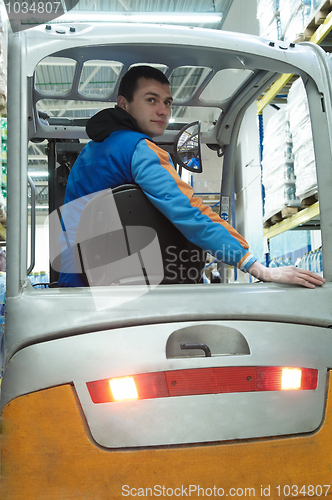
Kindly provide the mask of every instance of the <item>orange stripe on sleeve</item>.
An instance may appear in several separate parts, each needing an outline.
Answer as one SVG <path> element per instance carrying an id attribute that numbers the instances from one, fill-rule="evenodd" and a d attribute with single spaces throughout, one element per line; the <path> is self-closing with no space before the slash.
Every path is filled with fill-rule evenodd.
<path id="1" fill-rule="evenodd" d="M 190 186 L 180 178 L 176 171 L 169 162 L 169 157 L 167 152 L 163 150 L 154 143 L 150 141 L 146 140 L 148 147 L 158 156 L 161 166 L 166 169 L 175 181 L 179 189 L 189 200 L 192 207 L 198 208 L 202 214 L 210 218 L 212 222 L 220 224 L 236 239 L 237 239 L 243 248 L 247 249 L 249 246 L 246 240 L 227 222 L 222 219 L 212 210 L 210 206 L 204 204 L 201 198 L 194 196 L 194 192 L 191 186 Z M 245 260 L 246 256 L 240 261 Z"/>
<path id="2" fill-rule="evenodd" d="M 237 266 L 238 268 L 242 268 L 241 267 L 247 258 L 251 256 L 251 253 L 249 252 L 247 253 L 246 253 L 238 263 Z"/>

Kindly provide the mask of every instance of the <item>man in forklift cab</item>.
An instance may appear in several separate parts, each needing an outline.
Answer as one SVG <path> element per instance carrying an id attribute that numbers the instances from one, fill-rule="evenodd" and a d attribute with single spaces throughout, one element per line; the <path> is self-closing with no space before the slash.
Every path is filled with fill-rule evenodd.
<path id="1" fill-rule="evenodd" d="M 86 129 L 91 140 L 84 148 L 71 170 L 67 184 L 64 205 L 72 201 L 106 189 L 132 183 L 138 184 L 148 198 L 180 231 L 187 239 L 229 265 L 233 265 L 262 281 L 298 284 L 310 288 L 323 284 L 325 280 L 312 272 L 291 266 L 270 269 L 259 263 L 249 250 L 249 245 L 239 233 L 194 195 L 192 188 L 178 176 L 169 154 L 157 146 L 153 139 L 163 134 L 168 125 L 171 115 L 172 97 L 168 80 L 162 72 L 150 66 L 134 66 L 124 75 L 120 83 L 116 108 L 101 110 L 88 121 Z M 67 287 L 86 286 L 80 274 L 73 271 L 73 258 L 62 259 L 59 285 Z M 72 239 L 69 244 L 74 245 L 75 234 L 80 216 L 71 217 L 70 228 L 66 220 L 66 232 Z"/>

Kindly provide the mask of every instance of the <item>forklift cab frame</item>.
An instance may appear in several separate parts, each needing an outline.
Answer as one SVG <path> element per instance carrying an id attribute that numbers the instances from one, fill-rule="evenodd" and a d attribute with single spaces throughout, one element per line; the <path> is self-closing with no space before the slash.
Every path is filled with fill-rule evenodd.
<path id="1" fill-rule="evenodd" d="M 119 498 L 124 485 L 151 487 L 163 483 L 174 489 L 182 484 L 209 487 L 221 476 L 225 492 L 246 485 L 242 477 L 249 478 L 258 498 L 264 484 L 273 489 L 287 484 L 324 485 L 330 477 L 332 408 L 329 382 L 332 363 L 332 258 L 332 91 L 330 62 L 322 49 L 306 42 L 293 46 L 243 34 L 183 27 L 131 25 L 81 23 L 71 26 L 38 27 L 9 36 L 8 93 L 8 217 L 7 288 L 5 334 L 5 364 L 1 388 L 4 488 L 8 498 L 40 498 L 41 493 L 55 499 L 68 492 L 75 498 Z M 314 290 L 275 284 L 161 285 L 149 290 L 141 286 L 33 290 L 27 278 L 28 179 L 28 140 L 49 139 L 50 212 L 59 204 L 57 190 L 63 177 L 56 163 L 59 154 L 75 155 L 86 135 L 82 123 L 40 117 L 38 101 L 57 97 L 36 87 L 36 66 L 47 56 L 72 59 L 76 63 L 72 86 L 60 98 L 68 100 L 82 100 L 79 82 L 85 60 L 118 61 L 123 65 L 119 77 L 134 63 L 165 64 L 168 76 L 176 68 L 189 65 L 209 68 L 190 97 L 174 99 L 174 106 L 220 108 L 220 118 L 202 131 L 202 142 L 223 153 L 223 170 L 220 196 L 229 200 L 227 215 L 230 221 L 235 159 L 239 130 L 247 108 L 284 72 L 300 75 L 308 96 L 317 168 L 325 284 Z M 216 74 L 224 69 L 247 70 L 246 76 L 231 95 L 204 100 L 201 95 Z M 281 390 L 281 385 L 264 385 L 285 367 L 302 370 L 309 385 L 297 390 Z M 142 396 L 118 402 L 109 393 L 109 380 L 135 377 Z M 172 148 L 179 130 L 169 129 L 156 142 L 165 149 Z M 115 101 L 117 84 L 105 99 L 84 95 L 85 101 Z M 53 448 L 62 460 L 55 462 L 48 451 Z M 17 451 L 23 440 L 26 444 L 22 454 Z M 152 394 L 141 387 L 153 387 Z M 287 458 L 293 456 L 291 468 Z"/>

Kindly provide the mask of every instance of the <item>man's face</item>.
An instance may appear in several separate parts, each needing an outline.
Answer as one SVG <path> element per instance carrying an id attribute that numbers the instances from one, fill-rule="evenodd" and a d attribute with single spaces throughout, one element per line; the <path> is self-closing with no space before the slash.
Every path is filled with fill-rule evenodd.
<path id="1" fill-rule="evenodd" d="M 169 85 L 161 83 L 155 80 L 140 78 L 138 81 L 138 87 L 134 94 L 132 102 L 128 102 L 123 96 L 118 96 L 117 104 L 128 112 L 137 122 L 140 129 L 151 138 L 162 135 L 168 125 L 171 114 L 171 105 L 173 100 L 171 94 Z"/>

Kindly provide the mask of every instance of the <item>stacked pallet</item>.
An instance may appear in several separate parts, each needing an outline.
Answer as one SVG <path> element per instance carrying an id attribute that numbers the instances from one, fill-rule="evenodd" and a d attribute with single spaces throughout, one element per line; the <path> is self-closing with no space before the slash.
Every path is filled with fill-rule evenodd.
<path id="1" fill-rule="evenodd" d="M 257 0 L 257 18 L 259 22 L 259 29 L 260 35 L 267 38 L 276 39 L 281 39 L 280 15 L 279 10 L 279 0 Z"/>
<path id="2" fill-rule="evenodd" d="M 316 168 L 314 148 L 309 108 L 305 88 L 301 78 L 295 81 L 291 87 L 288 95 L 287 104 L 290 125 L 290 129 L 293 139 L 294 169 L 296 180 L 296 194 L 301 201 L 310 197 L 316 194 L 318 189 L 317 184 Z"/>
<path id="3" fill-rule="evenodd" d="M 292 138 L 292 149 L 295 185 L 295 199 L 300 207 L 307 207 L 318 201 L 316 169 L 310 118 L 306 93 L 302 80 L 293 78 L 290 87 L 286 89 L 288 93 L 287 106 L 283 106 L 285 117 L 285 134 L 289 133 Z M 330 19 L 332 15 L 332 0 L 257 0 L 257 16 L 260 22 L 260 35 L 278 39 L 292 41 L 308 40 L 316 32 L 318 27 Z M 275 185 L 269 177 L 272 163 L 268 157 L 270 147 L 275 148 L 275 142 L 277 133 L 275 129 L 271 139 L 266 136 L 264 141 L 263 162 L 263 183 L 265 187 L 265 207 L 264 226 L 267 227 L 295 214 L 298 210 L 295 201 L 288 202 L 282 190 L 279 176 L 275 177 Z M 273 23 L 279 27 L 277 31 L 271 29 Z M 271 200 L 271 190 L 274 190 L 275 199 Z M 279 198 L 277 201 L 276 194 L 279 188 Z M 273 120 L 271 126 L 275 128 L 275 124 Z M 278 110 L 279 118 L 283 117 Z M 267 145 L 269 140 L 271 141 L 271 146 Z"/>
<path id="4" fill-rule="evenodd" d="M 288 41 L 294 41 L 298 36 L 300 32 L 301 34 L 309 21 L 314 7 L 312 0 L 280 0 L 280 19 L 282 39 Z"/>
<path id="5" fill-rule="evenodd" d="M 318 192 L 315 157 L 311 124 L 307 98 L 303 82 L 299 77 L 292 85 L 289 91 L 287 103 L 283 110 L 279 110 L 268 122 L 263 144 L 262 179 L 265 190 L 265 205 L 264 226 L 268 227 L 296 213 L 299 207 L 307 207 L 318 201 Z"/>
<path id="6" fill-rule="evenodd" d="M 290 41 L 299 41 L 310 38 L 319 25 L 323 23 L 326 17 L 331 10 L 332 0 L 257 0 L 257 16 L 259 23 L 259 32 L 261 36 L 269 38 Z"/>
<path id="7" fill-rule="evenodd" d="M 264 216 L 264 222 L 270 225 L 297 212 L 298 207 L 300 206 L 296 194 L 296 180 L 294 169 L 293 142 L 288 119 L 287 109 L 281 109 L 272 116 L 267 124 L 263 144 L 262 175 L 262 180 L 265 191 Z"/>
<path id="8" fill-rule="evenodd" d="M 312 36 L 323 23 L 332 11 L 332 0 L 312 0 L 312 9 L 309 21 L 306 24 L 303 30 L 297 36 L 294 41 L 298 42 L 300 41 L 309 40 Z"/>

